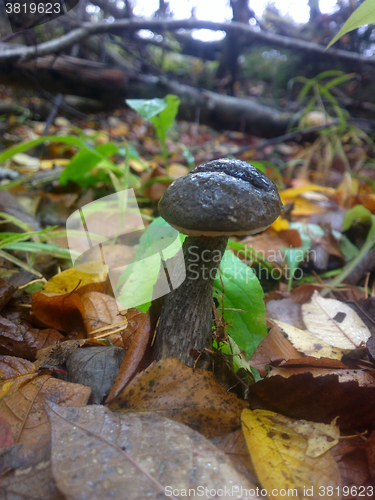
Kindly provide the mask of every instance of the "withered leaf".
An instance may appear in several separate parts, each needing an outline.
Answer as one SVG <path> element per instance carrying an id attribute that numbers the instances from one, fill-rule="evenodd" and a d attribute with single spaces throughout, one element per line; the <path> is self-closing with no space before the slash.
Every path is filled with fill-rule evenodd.
<path id="1" fill-rule="evenodd" d="M 5 280 L 1 278 L 0 279 L 0 312 L 12 297 L 16 291 L 17 289 Z"/>
<path id="2" fill-rule="evenodd" d="M 268 365 L 272 362 L 282 361 L 283 360 L 303 358 L 302 354 L 297 351 L 285 336 L 280 327 L 275 325 L 269 332 L 259 345 L 249 361 L 249 365 L 258 370 L 261 376 L 266 377 L 267 373 L 266 365 Z"/>
<path id="3" fill-rule="evenodd" d="M 188 425 L 197 430 L 207 437 L 212 437 L 225 434 L 236 429 L 240 424 L 241 411 L 248 405 L 217 383 L 214 374 L 205 370 L 194 370 L 181 363 L 177 359 L 169 358 L 151 364 L 145 371 L 138 374 L 114 400 L 110 405 L 111 409 L 117 410 L 158 412 L 158 413 Z"/>
<path id="4" fill-rule="evenodd" d="M 35 364 L 36 368 L 50 368 L 57 367 L 64 364 L 72 353 L 78 348 L 85 344 L 86 340 L 82 339 L 78 340 L 71 340 L 65 341 L 53 346 L 39 350 L 37 354 Z"/>
<path id="5" fill-rule="evenodd" d="M 113 346 L 97 346 L 95 347 L 87 347 L 80 349 L 76 349 L 69 357 L 66 363 L 69 381 L 90 387 L 92 392 L 89 401 L 90 404 L 100 404 L 108 394 L 118 373 L 120 367 L 124 357 L 124 349 Z"/>
<path id="6" fill-rule="evenodd" d="M 127 314 L 128 322 L 128 326 L 122 334 L 123 342 L 126 354 L 108 397 L 106 404 L 109 404 L 126 386 L 136 372 L 145 353 L 149 340 L 151 332 L 151 325 L 149 313 L 143 313 L 135 309 L 131 309 Z"/>
<path id="7" fill-rule="evenodd" d="M 55 344 L 61 341 L 63 337 L 58 331 L 52 328 L 44 329 L 39 329 L 33 328 L 25 322 L 20 323 L 16 323 L 2 317 L 0 317 L 0 354 L 17 356 L 30 360 L 34 360 L 38 350 Z"/>
<path id="8" fill-rule="evenodd" d="M 40 292 L 34 292 L 32 300 L 32 309 L 36 317 L 46 325 L 68 333 L 76 331 L 84 331 L 84 327 L 82 318 L 84 313 L 84 307 L 82 303 L 81 298 L 77 293 L 67 293 L 62 295 L 56 294 L 48 294 Z"/>
<path id="9" fill-rule="evenodd" d="M 25 384 L 29 380 L 37 376 L 37 367 L 32 363 L 24 359 L 11 356 L 0 356 L 0 400 L 5 396 L 17 391 L 20 386 Z"/>
<path id="10" fill-rule="evenodd" d="M 251 491 L 254 486 L 237 473 L 226 456 L 201 435 L 180 423 L 169 420 L 160 415 L 125 414 L 120 412 L 113 412 L 102 406 L 92 406 L 84 408 L 62 408 L 51 404 L 48 410 L 52 431 L 52 461 L 53 475 L 60 491 L 64 493 L 67 500 L 101 500 L 105 498 L 123 500 L 126 491 L 126 500 L 138 500 L 147 498 L 153 500 L 163 497 L 165 487 L 187 491 L 201 486 L 209 488 L 222 489 L 235 485 Z M 241 495 L 237 498 L 253 500 L 257 497 Z M 193 499 L 193 495 L 180 493 Z M 177 497 L 168 495 L 172 499 Z M 230 498 L 226 495 L 221 498 Z"/>
<path id="11" fill-rule="evenodd" d="M 335 417 L 339 416 L 338 425 L 343 428 L 356 428 L 374 421 L 375 415 L 375 380 L 369 373 L 358 370 L 340 370 L 318 369 L 311 368 L 308 372 L 306 368 L 276 368 L 271 371 L 277 374 L 257 382 L 249 388 L 249 398 L 251 402 L 252 408 L 263 408 L 280 413 L 292 418 L 310 420 L 319 422 L 330 423 Z"/>

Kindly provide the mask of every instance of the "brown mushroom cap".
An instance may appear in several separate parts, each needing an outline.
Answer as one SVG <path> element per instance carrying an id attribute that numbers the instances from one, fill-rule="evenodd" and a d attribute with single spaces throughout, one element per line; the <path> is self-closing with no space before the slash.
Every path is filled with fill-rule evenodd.
<path id="1" fill-rule="evenodd" d="M 282 204 L 276 187 L 272 181 L 257 168 L 243 161 L 228 159 L 221 159 L 212 161 L 197 167 L 189 173 L 173 182 L 168 188 L 161 199 L 158 206 L 160 214 L 170 225 L 182 233 L 193 236 L 222 236 L 253 234 L 264 230 L 281 214 Z"/>

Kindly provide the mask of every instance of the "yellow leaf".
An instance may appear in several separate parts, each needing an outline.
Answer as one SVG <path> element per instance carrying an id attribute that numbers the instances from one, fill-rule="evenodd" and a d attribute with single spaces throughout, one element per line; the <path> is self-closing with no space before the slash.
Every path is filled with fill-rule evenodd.
<path id="1" fill-rule="evenodd" d="M 282 230 L 289 229 L 289 224 L 288 220 L 279 216 L 274 222 L 271 226 L 272 229 L 276 231 L 280 231 Z"/>
<path id="2" fill-rule="evenodd" d="M 68 269 L 54 276 L 44 285 L 43 290 L 44 293 L 50 293 L 63 294 L 71 292 L 88 284 L 105 282 L 106 278 L 106 272 L 103 268 L 103 264 L 100 262 L 88 262 L 76 267 Z"/>
<path id="3" fill-rule="evenodd" d="M 294 421 L 270 411 L 260 410 L 253 411 L 246 409 L 242 412 L 242 426 L 249 452 L 261 485 L 267 492 L 269 498 L 279 500 L 291 497 L 298 500 L 309 499 L 317 500 L 323 498 L 327 498 L 326 492 L 329 490 L 332 494 L 329 498 L 333 500 L 340 500 L 340 474 L 337 464 L 328 450 L 316 458 L 306 455 L 308 447 L 308 439 L 294 428 L 295 423 L 300 425 L 301 421 Z"/>
<path id="4" fill-rule="evenodd" d="M 327 358 L 341 360 L 344 354 L 348 353 L 351 350 L 338 348 L 331 345 L 326 342 L 319 336 L 307 330 L 302 330 L 287 323 L 277 320 L 273 320 L 276 325 L 282 330 L 295 349 L 307 356 L 312 356 L 318 358 L 326 357 Z"/>

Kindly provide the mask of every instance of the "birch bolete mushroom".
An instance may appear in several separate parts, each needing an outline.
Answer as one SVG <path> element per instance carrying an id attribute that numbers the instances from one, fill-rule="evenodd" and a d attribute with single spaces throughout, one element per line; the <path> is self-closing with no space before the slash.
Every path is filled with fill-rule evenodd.
<path id="1" fill-rule="evenodd" d="M 174 181 L 168 188 L 159 202 L 159 214 L 173 227 L 182 233 L 188 235 L 183 247 L 186 275 L 184 282 L 176 289 L 166 296 L 158 324 L 155 345 L 155 358 L 175 357 L 191 367 L 194 362 L 193 352 L 202 350 L 208 346 L 212 335 L 212 305 L 213 283 L 230 235 L 247 235 L 261 232 L 271 225 L 281 212 L 282 206 L 276 186 L 268 177 L 255 167 L 243 161 L 228 159 L 219 159 L 199 166 L 186 175 Z M 178 268 L 176 272 L 184 272 Z"/>

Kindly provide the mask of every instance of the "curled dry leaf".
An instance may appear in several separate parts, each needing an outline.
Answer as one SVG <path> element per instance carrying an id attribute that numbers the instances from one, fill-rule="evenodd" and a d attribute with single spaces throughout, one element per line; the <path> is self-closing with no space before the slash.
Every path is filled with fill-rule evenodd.
<path id="1" fill-rule="evenodd" d="M 99 330 L 105 329 L 105 333 L 110 332 L 111 327 L 118 332 L 110 337 L 110 342 L 115 343 L 115 336 L 121 342 L 116 342 L 117 346 L 122 347 L 121 336 L 121 332 L 127 327 L 127 318 L 121 311 L 121 305 L 112 297 L 103 293 L 93 291 L 85 293 L 81 298 L 84 309 L 83 319 L 86 331 L 89 336 L 93 336 L 97 334 Z"/>
<path id="2" fill-rule="evenodd" d="M 249 495 L 238 493 L 241 487 L 249 493 L 255 487 L 236 471 L 227 457 L 201 435 L 180 423 L 169 420 L 160 415 L 125 414 L 111 411 L 103 406 L 92 406 L 84 408 L 63 408 L 50 404 L 48 412 L 52 430 L 52 463 L 53 475 L 57 485 L 67 500 L 101 500 L 105 498 L 123 500 L 126 491 L 126 500 L 155 499 L 163 498 L 165 491 L 171 499 L 176 498 L 174 490 L 178 490 L 178 497 L 191 498 L 197 497 L 198 487 L 221 490 L 227 487 L 230 493 L 219 498 L 233 498 L 232 487 L 238 488 L 236 498 L 256 500 L 255 492 Z M 212 498 L 211 494 L 205 498 Z"/>
<path id="3" fill-rule="evenodd" d="M 279 362 L 283 360 L 303 358 L 303 357 L 293 346 L 282 331 L 280 327 L 273 326 L 263 341 L 259 345 L 249 361 L 249 365 L 258 370 L 261 376 L 264 377 L 269 373 L 265 366 L 273 362 Z"/>
<path id="4" fill-rule="evenodd" d="M 157 412 L 194 428 L 207 437 L 222 435 L 234 430 L 240 426 L 240 413 L 247 404 L 219 385 L 213 373 L 203 370 L 194 370 L 173 358 L 168 358 L 153 363 L 143 372 L 137 375 L 113 401 L 110 405 L 111 409 L 117 410 Z"/>
<path id="5" fill-rule="evenodd" d="M 37 369 L 34 364 L 24 359 L 11 356 L 0 356 L 0 400 L 5 396 L 16 392 L 18 388 L 37 376 Z"/>
<path id="6" fill-rule="evenodd" d="M 242 427 L 255 470 L 262 485 L 268 492 L 278 492 L 271 497 L 280 500 L 284 498 L 283 491 L 298 499 L 309 498 L 320 500 L 321 496 L 321 487 L 334 487 L 331 499 L 340 500 L 341 496 L 335 488 L 341 485 L 339 469 L 330 452 L 326 451 L 317 457 L 312 457 L 307 453 L 309 445 L 306 433 L 309 426 L 316 436 L 316 424 L 308 422 L 296 422 L 270 411 L 257 410 L 253 411 L 245 409 L 242 415 Z M 326 429 L 322 432 L 334 432 L 330 429 Z"/>
<path id="7" fill-rule="evenodd" d="M 33 328 L 25 322 L 17 323 L 4 318 L 5 317 L 0 317 L 0 354 L 26 358 L 30 360 L 34 360 L 37 352 L 39 349 L 53 345 L 61 341 L 63 337 L 58 331 L 52 328 L 42 329 Z"/>
<path id="8" fill-rule="evenodd" d="M 123 343 L 126 354 L 106 402 L 108 404 L 115 399 L 118 395 L 126 386 L 138 370 L 140 362 L 145 354 L 147 346 L 149 342 L 151 331 L 150 313 L 143 313 L 136 309 L 131 309 L 127 312 L 128 326 L 122 334 Z"/>
<path id="9" fill-rule="evenodd" d="M 249 388 L 249 398 L 253 408 L 264 408 L 281 413 L 295 419 L 304 419 L 327 423 L 331 422 L 335 417 L 339 416 L 338 424 L 343 428 L 357 428 L 373 422 L 375 418 L 375 380 L 370 373 L 359 370 L 335 370 L 311 368 L 276 368 L 271 371 L 271 376 L 256 383 Z"/>
<path id="10" fill-rule="evenodd" d="M 308 330 L 327 343 L 331 345 L 345 349 L 353 349 L 365 345 L 371 334 L 367 327 L 355 311 L 349 305 L 334 299 L 327 299 L 323 298 L 315 291 L 310 302 L 302 305 L 303 318 Z"/>

